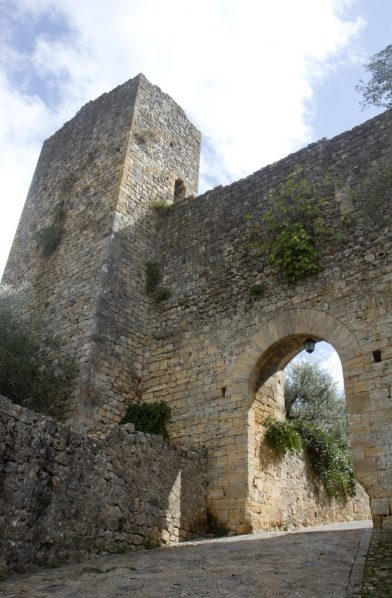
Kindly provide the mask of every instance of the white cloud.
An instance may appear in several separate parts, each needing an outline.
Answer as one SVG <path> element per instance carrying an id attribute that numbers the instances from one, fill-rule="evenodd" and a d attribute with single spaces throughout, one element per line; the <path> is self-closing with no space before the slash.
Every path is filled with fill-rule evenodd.
<path id="1" fill-rule="evenodd" d="M 165 0 L 111 0 L 10 0 L 5 3 L 13 20 L 5 23 L 2 31 L 27 23 L 37 31 L 31 54 L 19 52 L 9 31 L 3 36 L 1 66 L 0 91 L 2 135 L 0 141 L 1 221 L 0 273 L 7 250 L 43 139 L 52 133 L 84 103 L 142 71 L 152 82 L 157 84 L 183 106 L 191 119 L 208 139 L 211 151 L 202 158 L 202 183 L 212 180 L 222 183 L 241 177 L 283 156 L 312 139 L 307 106 L 312 99 L 314 83 L 329 72 L 337 61 L 350 60 L 350 44 L 363 25 L 362 19 L 346 20 L 345 9 L 353 4 L 348 0 L 200 0 Z M 38 26 L 44 14 L 52 30 L 50 36 Z M 9 78 L 17 72 L 20 85 L 11 85 Z M 61 22 L 63 31 L 56 37 L 53 33 Z M 47 100 L 48 90 L 54 92 L 55 102 Z M 35 84 L 36 95 L 30 95 Z"/>

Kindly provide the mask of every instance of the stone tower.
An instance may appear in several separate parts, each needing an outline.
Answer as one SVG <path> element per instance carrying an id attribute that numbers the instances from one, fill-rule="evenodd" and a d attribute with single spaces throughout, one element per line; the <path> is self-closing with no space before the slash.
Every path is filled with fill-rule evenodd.
<path id="1" fill-rule="evenodd" d="M 119 419 L 124 412 L 126 402 L 138 398 L 149 300 L 146 296 L 143 279 L 146 260 L 155 260 L 153 245 L 155 230 L 151 205 L 154 200 L 164 199 L 170 202 L 197 193 L 200 149 L 200 134 L 189 122 L 183 110 L 169 97 L 140 75 L 86 105 L 56 133 L 44 143 L 2 281 L 16 285 L 27 281 L 35 292 L 35 312 L 58 323 L 60 333 L 77 364 L 77 375 L 64 418 L 79 428 L 97 417 L 103 423 L 107 422 L 106 411 L 110 409 L 110 420 Z M 105 395 L 105 409 L 100 398 Z"/>
<path id="2" fill-rule="evenodd" d="M 168 433 L 173 443 L 208 448 L 208 507 L 211 513 L 237 532 L 283 525 L 291 519 L 298 489 L 288 470 L 286 478 L 265 465 L 263 426 L 267 415 L 283 417 L 281 371 L 302 348 L 306 338 L 328 341 L 336 350 L 342 362 L 352 450 L 357 476 L 369 494 L 375 526 L 392 527 L 392 455 L 391 450 L 392 396 L 392 204 L 382 192 L 374 206 L 366 190 L 381 172 L 390 186 L 392 178 L 392 121 L 390 111 L 330 140 L 317 142 L 227 187 L 218 187 L 194 198 L 197 188 L 200 136 L 174 101 L 139 76 L 87 105 L 44 145 L 3 279 L 14 284 L 29 281 L 35 292 L 33 309 L 57 323 L 67 349 L 74 354 L 78 372 L 64 413 L 66 421 L 82 430 L 119 422 L 129 401 L 166 401 L 172 410 Z M 251 250 L 250 222 L 262 222 L 274 196 L 295 170 L 307 181 L 329 181 L 327 200 L 320 203 L 321 218 L 335 233 L 320 243 L 320 271 L 291 285 L 268 259 L 268 252 Z M 158 264 L 163 286 L 171 290 L 171 297 L 156 305 L 146 291 L 146 263 Z M 174 201 L 169 213 L 158 215 L 152 207 L 155 199 Z M 267 247 L 270 240 L 261 226 L 261 245 Z M 263 291 L 257 299 L 250 293 L 256 284 Z"/>

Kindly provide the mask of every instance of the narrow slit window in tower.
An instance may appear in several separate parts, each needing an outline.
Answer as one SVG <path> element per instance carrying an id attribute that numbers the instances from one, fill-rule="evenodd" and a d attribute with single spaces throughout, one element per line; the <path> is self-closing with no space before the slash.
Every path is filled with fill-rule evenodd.
<path id="1" fill-rule="evenodd" d="M 174 191 L 174 201 L 179 200 L 185 198 L 186 194 L 186 187 L 182 179 L 178 178 L 175 182 Z"/>

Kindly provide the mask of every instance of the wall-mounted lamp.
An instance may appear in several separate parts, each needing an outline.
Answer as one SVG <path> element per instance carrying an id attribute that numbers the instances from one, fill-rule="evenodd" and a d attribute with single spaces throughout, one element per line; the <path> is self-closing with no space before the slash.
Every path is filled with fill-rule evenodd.
<path id="1" fill-rule="evenodd" d="M 304 349 L 310 354 L 314 351 L 316 342 L 314 339 L 310 338 L 309 338 L 305 340 L 304 345 Z"/>

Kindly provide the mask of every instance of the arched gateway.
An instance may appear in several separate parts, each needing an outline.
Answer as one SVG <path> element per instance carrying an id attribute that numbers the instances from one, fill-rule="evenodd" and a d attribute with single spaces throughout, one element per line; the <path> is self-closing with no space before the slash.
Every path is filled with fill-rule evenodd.
<path id="1" fill-rule="evenodd" d="M 262 527 L 267 517 L 259 456 L 260 424 L 265 413 L 280 411 L 279 373 L 308 336 L 329 341 L 339 353 L 343 366 L 353 452 L 357 476 L 369 493 L 375 525 L 392 527 L 392 252 L 391 201 L 372 197 L 373 204 L 368 204 L 366 190 L 375 165 L 391 163 L 392 125 L 389 112 L 331 140 L 323 140 L 224 188 L 219 187 L 196 198 L 201 137 L 175 102 L 141 75 L 87 105 L 44 144 L 3 279 L 15 285 L 28 281 L 36 291 L 35 311 L 57 320 L 67 349 L 75 355 L 78 366 L 70 399 L 62 417 L 79 430 L 95 430 L 120 421 L 129 402 L 165 400 L 171 408 L 170 438 L 178 444 L 207 447 L 209 456 L 208 506 L 212 512 L 236 531 Z M 317 273 L 289 284 L 269 260 L 264 214 L 294 170 L 307 181 L 328 180 L 328 196 L 321 209 L 324 224 L 336 234 L 322 238 Z M 37 242 L 37 234 L 54 227 L 61 233 L 53 253 L 45 256 Z M 146 292 L 146 262 L 154 263 L 157 274 L 153 291 Z M 264 250 L 251 247 L 252 228 L 256 222 Z M 318 205 L 320 197 L 309 196 L 310 205 Z M 183 193 L 175 193 L 180 180 Z M 161 209 L 165 199 L 170 207 Z"/>
<path id="2" fill-rule="evenodd" d="M 238 446 L 234 436 L 232 446 L 227 446 L 228 462 L 230 466 L 230 455 L 234 455 L 238 470 L 245 474 L 242 480 L 237 474 L 232 480 L 230 467 L 223 471 L 223 476 L 214 483 L 224 491 L 228 488 L 238 496 L 243 492 L 243 501 L 235 501 L 231 504 L 224 500 L 224 507 L 229 510 L 237 508 L 239 521 L 253 529 L 263 528 L 265 522 L 271 520 L 270 507 L 264 500 L 261 505 L 258 481 L 262 475 L 263 464 L 259 461 L 263 432 L 262 423 L 267 416 L 283 417 L 284 411 L 283 389 L 281 372 L 294 356 L 303 349 L 304 340 L 311 337 L 317 340 L 325 340 L 334 346 L 341 360 L 343 369 L 351 440 L 357 477 L 371 496 L 377 483 L 376 469 L 372 468 L 363 450 L 364 426 L 357 426 L 357 418 L 361 416 L 363 423 L 369 416 L 368 365 L 355 336 L 342 321 L 319 309 L 298 308 L 278 311 L 274 316 L 265 322 L 249 340 L 247 347 L 235 364 L 226 384 L 231 388 L 232 398 L 238 405 L 243 404 L 247 417 L 244 421 L 246 427 L 247 441 L 244 446 L 241 464 L 238 458 Z M 366 434 L 370 451 L 374 452 L 375 440 Z M 221 507 L 218 498 L 214 507 L 219 514 Z"/>

